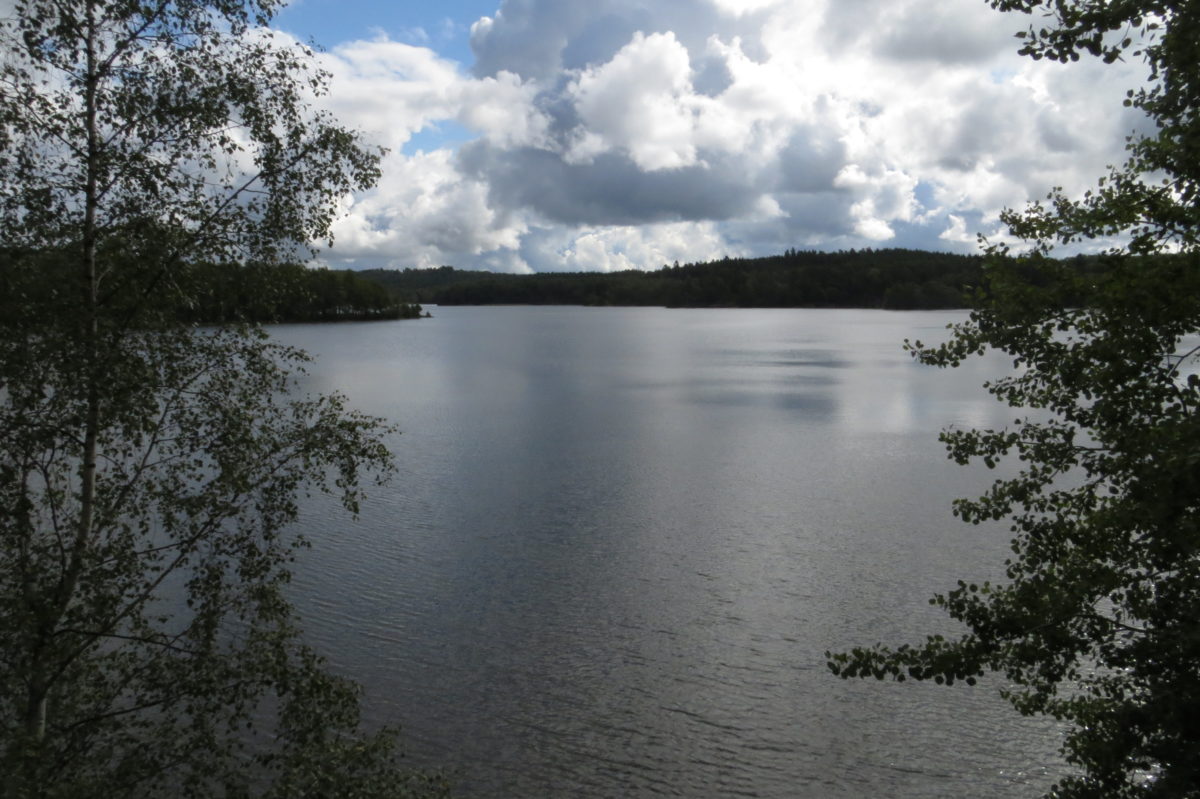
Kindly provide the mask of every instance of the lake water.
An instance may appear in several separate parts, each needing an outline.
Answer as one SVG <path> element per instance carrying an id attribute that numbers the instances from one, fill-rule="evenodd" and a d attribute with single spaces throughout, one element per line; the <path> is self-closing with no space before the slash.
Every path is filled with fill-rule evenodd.
<path id="1" fill-rule="evenodd" d="M 996 577 L 1007 551 L 1007 528 L 963 526 L 950 515 L 950 500 L 983 490 L 993 474 L 950 464 L 936 435 L 945 426 L 1002 425 L 1013 417 L 978 386 L 1006 365 L 992 357 L 949 372 L 920 366 L 900 349 L 904 337 L 940 341 L 953 314 L 830 310 L 680 310 L 649 308 L 486 307 L 433 309 L 434 319 L 401 322 L 275 327 L 274 336 L 317 355 L 307 387 L 345 392 L 356 408 L 388 418 L 403 432 L 390 440 L 400 468 L 390 486 L 375 491 L 355 523 L 322 499 L 311 502 L 302 527 L 316 544 L 299 565 L 294 594 L 311 641 L 338 670 L 365 685 L 368 721 L 402 725 L 409 762 L 447 767 L 463 797 L 1024 797 L 1041 794 L 1061 771 L 1056 728 L 1018 715 L 998 698 L 996 678 L 971 687 L 843 681 L 828 674 L 822 652 L 878 642 L 901 643 L 956 629 L 927 599 L 958 580 Z"/>

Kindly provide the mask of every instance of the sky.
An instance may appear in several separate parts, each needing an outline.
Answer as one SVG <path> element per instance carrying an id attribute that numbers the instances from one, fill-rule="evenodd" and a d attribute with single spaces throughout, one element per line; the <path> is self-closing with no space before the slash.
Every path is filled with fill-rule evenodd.
<path id="1" fill-rule="evenodd" d="M 1145 120 L 1122 106 L 1125 90 L 1144 81 L 1145 66 L 1135 60 L 1108 66 L 1085 59 L 1067 66 L 1018 56 L 1016 34 L 1032 19 L 994 11 L 982 0 L 395 0 L 296 0 L 273 21 L 280 32 L 320 46 L 319 60 L 332 77 L 324 103 L 343 123 L 389 149 L 377 187 L 345 199 L 333 245 L 319 253 L 320 261 L 337 268 L 453 266 L 507 272 L 608 271 L 804 249 L 901 247 L 976 252 L 978 234 L 1004 241 L 999 212 L 1043 197 L 1056 185 L 1079 195 L 1110 165 L 1121 162 L 1126 135 L 1145 128 Z"/>

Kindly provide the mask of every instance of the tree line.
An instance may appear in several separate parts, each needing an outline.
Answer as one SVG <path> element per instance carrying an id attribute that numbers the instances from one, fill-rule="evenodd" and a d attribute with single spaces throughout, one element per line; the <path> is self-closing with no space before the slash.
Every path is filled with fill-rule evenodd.
<path id="1" fill-rule="evenodd" d="M 136 316 L 149 288 L 157 313 L 181 324 L 203 324 L 352 321 L 417 318 L 423 313 L 419 305 L 401 300 L 385 287 L 352 271 L 311 268 L 295 262 L 257 263 L 212 262 L 183 263 L 155 281 L 149 281 L 144 264 L 151 262 L 131 263 L 109 275 L 109 302 Z M 58 299 L 66 312 L 74 298 L 63 288 L 73 284 L 70 260 L 60 255 L 0 252 L 0 307 L 7 321 L 19 318 L 15 305 L 44 307 Z M 28 268 L 28 263 L 36 263 L 38 268 Z"/>
<path id="2" fill-rule="evenodd" d="M 194 264 L 180 280 L 182 301 L 178 311 L 180 321 L 198 323 L 254 322 L 314 322 L 414 318 L 423 312 L 419 305 L 402 301 L 386 288 L 351 271 L 309 267 L 293 263 L 243 265 L 227 263 Z"/>
<path id="3" fill-rule="evenodd" d="M 782 254 L 756 258 L 727 258 L 710 262 L 667 265 L 656 271 L 629 270 L 615 273 L 547 273 L 516 275 L 454 269 L 448 266 L 431 269 L 368 270 L 358 273 L 413 301 L 449 305 L 524 304 L 697 307 L 858 307 L 903 310 L 967 307 L 969 292 L 981 282 L 982 257 L 905 249 L 853 250 L 831 253 L 789 250 Z"/>
<path id="4" fill-rule="evenodd" d="M 356 272 L 358 276 L 385 288 L 401 301 L 447 305 L 583 305 L 598 306 L 875 308 L 889 310 L 935 310 L 973 307 L 995 293 L 988 270 L 998 262 L 1037 290 L 1056 290 L 1065 304 L 1077 306 L 1087 303 L 1092 285 L 1111 271 L 1113 259 L 1100 255 L 1079 255 L 1053 260 L 1054 270 L 1014 257 L 967 255 L 904 249 L 854 250 L 825 253 L 791 249 L 780 255 L 665 266 L 656 271 L 508 274 L 444 267 L 396 270 L 373 269 Z M 1184 256 L 1174 253 L 1141 254 L 1132 259 L 1138 269 L 1165 268 Z M 1062 275 L 1072 275 L 1072 287 L 1063 286 Z"/>

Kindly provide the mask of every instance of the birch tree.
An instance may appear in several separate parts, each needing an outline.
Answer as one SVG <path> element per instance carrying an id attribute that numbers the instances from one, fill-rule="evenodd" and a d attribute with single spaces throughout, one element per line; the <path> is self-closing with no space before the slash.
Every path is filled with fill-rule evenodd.
<path id="1" fill-rule="evenodd" d="M 384 478 L 391 464 L 379 421 L 350 411 L 339 396 L 299 397 L 294 380 L 305 358 L 249 328 L 202 331 L 174 325 L 189 270 L 202 262 L 269 263 L 327 238 L 341 196 L 376 181 L 380 154 L 313 106 L 327 84 L 305 47 L 274 40 L 265 26 L 278 4 L 272 0 L 17 0 L 0 25 L 0 776 L 3 796 L 410 795 L 435 787 L 396 768 L 392 738 L 358 733 L 356 688 L 325 673 L 317 656 L 303 646 L 283 590 L 298 541 L 287 533 L 305 491 L 334 490 L 353 513 L 362 481 Z"/>

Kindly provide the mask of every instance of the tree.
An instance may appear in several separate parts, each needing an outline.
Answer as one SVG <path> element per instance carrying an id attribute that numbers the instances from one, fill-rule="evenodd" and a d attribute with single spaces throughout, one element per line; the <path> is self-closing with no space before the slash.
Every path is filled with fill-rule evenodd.
<path id="1" fill-rule="evenodd" d="M 0 794 L 6 797 L 408 795 L 437 787 L 396 768 L 392 736 L 359 733 L 355 687 L 324 672 L 319 658 L 303 646 L 283 591 L 298 542 L 287 533 L 303 491 L 334 490 L 354 512 L 364 479 L 383 479 L 391 466 L 380 421 L 347 410 L 340 396 L 300 397 L 294 379 L 305 357 L 251 328 L 200 330 L 177 324 L 191 271 L 206 263 L 271 263 L 326 237 L 340 197 L 377 179 L 379 154 L 311 106 L 326 84 L 303 48 L 277 45 L 263 27 L 278 4 L 271 0 L 17 0 L 11 17 L 0 20 L 0 590 Z"/>
<path id="2" fill-rule="evenodd" d="M 1154 134 L 1130 139 L 1128 159 L 1079 200 L 1054 189 L 1047 203 L 1004 214 L 1011 232 L 1031 246 L 1017 258 L 1004 246 L 990 246 L 987 278 L 976 309 L 942 346 L 911 345 L 918 360 L 945 368 L 992 347 L 1011 355 L 1018 372 L 987 384 L 992 395 L 1014 407 L 1034 410 L 1005 430 L 945 431 L 941 437 L 956 462 L 1016 460 L 1015 476 L 998 479 L 983 497 L 955 502 L 955 513 L 969 523 L 1007 519 L 1015 536 L 1003 584 L 965 584 L 933 599 L 966 627 L 958 638 L 931 637 L 918 646 L 860 648 L 829 656 L 831 669 L 842 676 L 972 682 L 989 672 L 1004 676 L 1004 694 L 1022 714 L 1048 714 L 1067 723 L 1063 753 L 1079 771 L 1051 788 L 1050 795 L 1064 797 L 1200 797 L 1200 382 L 1194 369 L 1200 311 L 1200 4 L 1191 0 L 991 0 L 998 10 L 1045 13 L 1046 26 L 1024 32 L 1023 54 L 1066 62 L 1090 53 L 1110 63 L 1127 55 L 1143 58 L 1150 69 L 1147 85 L 1128 94 L 1127 104 L 1143 110 L 1155 124 Z M 1090 262 L 1051 259 L 1053 246 L 1100 237 L 1126 241 Z"/>

